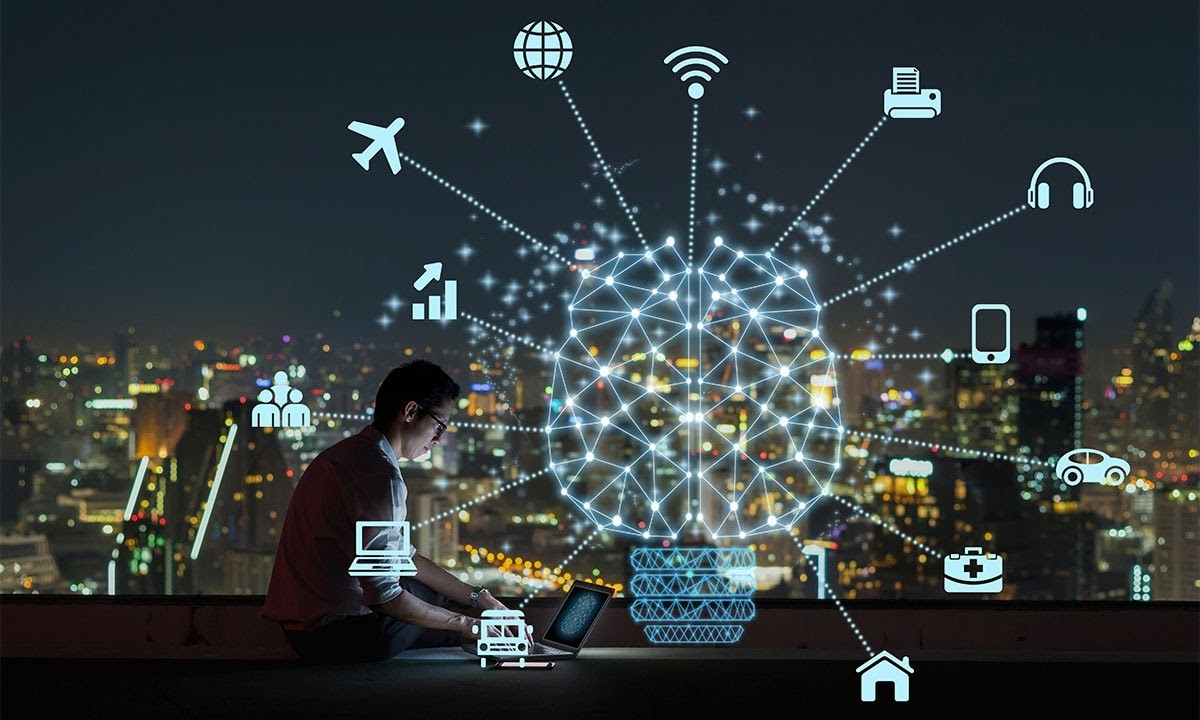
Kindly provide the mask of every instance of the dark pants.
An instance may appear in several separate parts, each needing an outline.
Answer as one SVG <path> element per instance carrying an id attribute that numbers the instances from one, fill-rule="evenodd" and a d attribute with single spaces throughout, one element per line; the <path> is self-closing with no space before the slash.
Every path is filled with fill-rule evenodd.
<path id="1" fill-rule="evenodd" d="M 333 621 L 316 629 L 307 631 L 283 630 L 292 649 L 305 660 L 320 662 L 357 662 L 389 659 L 407 650 L 438 647 L 456 647 L 461 645 L 461 637 L 454 631 L 429 629 L 404 623 L 381 613 L 374 612 L 365 615 L 350 616 Z M 422 583 L 409 578 L 401 578 L 400 582 L 404 590 L 431 604 L 446 607 L 449 602 Z"/>

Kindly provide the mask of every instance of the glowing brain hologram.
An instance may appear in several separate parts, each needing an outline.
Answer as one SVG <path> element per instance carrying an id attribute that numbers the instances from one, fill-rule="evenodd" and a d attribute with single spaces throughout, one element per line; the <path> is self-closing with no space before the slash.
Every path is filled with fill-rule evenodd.
<path id="1" fill-rule="evenodd" d="M 581 275 L 580 284 L 568 309 L 571 330 L 555 355 L 546 435 L 551 466 L 563 495 L 602 529 L 664 540 L 695 532 L 711 538 L 740 538 L 789 529 L 826 490 L 837 468 L 843 429 L 839 417 L 833 356 L 820 336 L 819 306 L 806 272 L 768 253 L 745 253 L 715 238 L 702 262 L 690 264 L 670 237 L 661 246 L 638 253 L 620 253 Z"/>

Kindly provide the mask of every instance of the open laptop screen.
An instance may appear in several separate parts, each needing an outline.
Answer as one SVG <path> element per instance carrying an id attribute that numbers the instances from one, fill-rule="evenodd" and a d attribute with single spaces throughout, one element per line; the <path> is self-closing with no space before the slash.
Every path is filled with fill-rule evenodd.
<path id="1" fill-rule="evenodd" d="M 577 651 L 582 647 L 600 614 L 612 596 L 612 589 L 580 581 L 575 581 L 543 637 L 543 642 L 558 647 Z"/>

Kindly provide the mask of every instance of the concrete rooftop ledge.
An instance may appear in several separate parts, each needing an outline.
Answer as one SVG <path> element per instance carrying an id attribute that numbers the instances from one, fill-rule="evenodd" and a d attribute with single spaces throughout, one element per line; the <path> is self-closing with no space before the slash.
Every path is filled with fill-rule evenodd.
<path id="1" fill-rule="evenodd" d="M 1195 662 L 1200 658 L 1200 604 L 1184 602 L 1134 602 L 863 601 L 842 600 L 841 605 L 871 646 L 926 653 L 947 659 L 1040 660 Z M 5 596 L 0 606 L 0 658 L 82 658 L 294 660 L 280 627 L 259 617 L 263 597 L 180 596 L 154 597 Z M 859 657 L 863 647 L 833 601 L 760 599 L 738 648 L 745 651 L 802 650 L 814 657 Z M 628 614 L 629 598 L 616 598 L 604 613 L 588 645 L 595 648 L 652 647 Z M 557 598 L 534 598 L 524 610 L 538 630 L 548 622 L 557 604 Z M 520 599 L 502 598 L 512 608 Z"/>

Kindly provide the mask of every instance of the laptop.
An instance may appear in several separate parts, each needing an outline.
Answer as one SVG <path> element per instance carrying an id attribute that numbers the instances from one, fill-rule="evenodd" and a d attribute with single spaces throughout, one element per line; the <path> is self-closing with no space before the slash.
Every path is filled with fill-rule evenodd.
<path id="1" fill-rule="evenodd" d="M 583 647 L 595 626 L 596 622 L 615 593 L 611 588 L 582 581 L 575 581 L 563 600 L 548 626 L 535 641 L 529 653 L 523 657 L 527 660 L 562 660 L 575 658 Z M 479 656 L 475 643 L 467 643 L 462 647 L 470 654 Z"/>
<path id="2" fill-rule="evenodd" d="M 349 575 L 357 577 L 380 577 L 413 576 L 417 574 L 417 568 L 411 557 L 410 523 L 406 521 L 358 521 L 356 525 L 356 557 L 349 567 Z M 365 532 L 374 529 L 383 529 L 383 532 L 373 533 Z M 364 537 L 371 533 L 371 541 L 367 542 Z M 366 547 L 380 544 L 384 543 L 384 547 Z M 393 541 L 398 535 L 398 543 Z"/>

